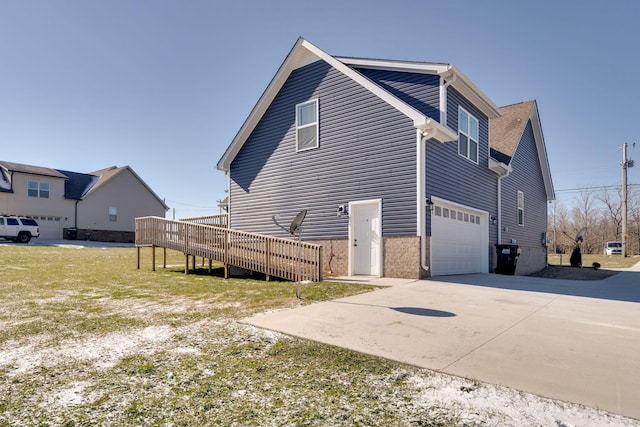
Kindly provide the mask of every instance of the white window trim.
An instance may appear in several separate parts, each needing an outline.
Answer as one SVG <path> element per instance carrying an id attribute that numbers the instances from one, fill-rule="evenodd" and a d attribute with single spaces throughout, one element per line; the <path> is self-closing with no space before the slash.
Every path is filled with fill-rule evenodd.
<path id="1" fill-rule="evenodd" d="M 296 115 L 295 119 L 296 145 L 296 152 L 301 152 L 319 148 L 319 102 L 318 97 L 298 104 L 296 104 L 295 111 Z M 298 134 L 300 129 L 303 129 L 312 126 L 316 126 L 316 142 L 315 146 L 301 149 L 299 147 Z M 299 116 L 298 112 L 300 107 L 312 103 L 314 104 L 316 113 L 316 121 L 302 126 L 298 126 L 298 122 Z"/>
<path id="2" fill-rule="evenodd" d="M 50 197 L 51 186 L 49 182 L 44 181 L 28 180 L 27 187 L 27 193 L 28 197 L 49 199 Z M 34 195 L 30 195 L 29 192 L 34 191 L 37 193 Z M 35 184 L 35 188 L 31 188 L 31 183 Z M 46 192 L 46 197 L 42 195 Z M 48 188 L 44 189 L 45 185 Z"/>
<path id="3" fill-rule="evenodd" d="M 480 124 L 478 119 L 468 111 L 461 106 L 458 106 L 458 154 L 462 157 L 476 164 L 479 164 L 480 130 Z M 459 121 L 460 115 L 460 111 L 464 111 L 468 115 L 469 119 L 474 119 L 477 123 L 478 135 L 478 139 L 473 141 L 477 142 L 476 143 L 476 158 L 474 161 L 469 154 L 470 152 L 470 145 L 469 141 L 472 139 L 468 133 L 462 132 Z M 463 155 L 460 151 L 460 133 L 464 134 L 467 138 L 467 156 Z M 467 127 L 470 128 L 470 126 Z"/>
<path id="4" fill-rule="evenodd" d="M 517 194 L 517 218 L 516 218 L 518 226 L 524 226 L 524 194 L 522 191 L 518 191 Z M 520 202 L 520 201 L 522 200 L 522 206 Z M 520 221 L 520 218 L 522 218 L 522 221 Z M 519 213 L 522 212 L 522 215 Z"/>

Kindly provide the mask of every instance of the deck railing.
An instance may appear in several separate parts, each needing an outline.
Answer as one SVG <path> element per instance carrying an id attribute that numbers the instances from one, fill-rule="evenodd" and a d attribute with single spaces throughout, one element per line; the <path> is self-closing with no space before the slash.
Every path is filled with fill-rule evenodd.
<path id="1" fill-rule="evenodd" d="M 220 214 L 216 215 L 212 215 L 182 218 L 179 220 L 182 221 L 196 223 L 200 224 L 209 225 L 227 228 L 228 226 L 228 214 Z"/>
<path id="2" fill-rule="evenodd" d="M 155 217 L 136 218 L 136 247 L 147 246 L 161 247 L 180 251 L 185 254 L 218 261 L 226 266 L 234 266 L 276 277 L 292 280 L 298 280 L 298 266 L 300 270 L 300 280 L 322 281 L 321 268 L 321 246 L 303 242 L 234 230 L 220 226 L 208 225 L 183 220 L 178 221 Z"/>

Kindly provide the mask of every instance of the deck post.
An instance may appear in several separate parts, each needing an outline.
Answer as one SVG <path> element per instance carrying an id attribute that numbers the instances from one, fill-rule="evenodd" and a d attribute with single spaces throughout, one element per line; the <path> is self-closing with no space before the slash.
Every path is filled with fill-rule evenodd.
<path id="1" fill-rule="evenodd" d="M 212 261 L 211 257 L 208 261 L 208 274 L 211 275 L 212 273 Z"/>
<path id="2" fill-rule="evenodd" d="M 318 256 L 318 261 L 317 266 L 318 270 L 317 275 L 318 273 L 318 282 L 320 282 L 323 280 L 322 273 L 323 250 L 323 246 L 320 246 Z"/>
<path id="3" fill-rule="evenodd" d="M 229 265 L 225 263 L 224 266 L 224 278 L 227 279 L 229 278 Z"/>
<path id="4" fill-rule="evenodd" d="M 163 249 L 163 268 L 166 269 L 167 259 L 167 249 L 165 246 Z"/>
<path id="5" fill-rule="evenodd" d="M 152 245 L 152 271 L 155 271 L 156 267 L 156 246 L 154 245 Z"/>
<path id="6" fill-rule="evenodd" d="M 188 275 L 189 273 L 189 254 L 185 253 L 185 275 Z"/>
<path id="7" fill-rule="evenodd" d="M 137 268 L 139 271 L 140 267 L 140 246 L 137 246 Z"/>
<path id="8" fill-rule="evenodd" d="M 192 268 L 195 273 L 196 270 L 196 255 L 193 255 L 192 258 Z"/>
<path id="9" fill-rule="evenodd" d="M 267 282 L 271 280 L 270 272 L 271 270 L 270 262 L 271 254 L 271 241 L 268 237 L 265 241 L 265 266 L 266 280 Z"/>

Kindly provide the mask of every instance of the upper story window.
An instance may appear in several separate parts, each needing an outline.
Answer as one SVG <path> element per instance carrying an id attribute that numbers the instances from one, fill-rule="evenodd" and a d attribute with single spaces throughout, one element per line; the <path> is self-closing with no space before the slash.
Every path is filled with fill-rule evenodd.
<path id="1" fill-rule="evenodd" d="M 478 158 L 479 124 L 478 120 L 461 107 L 459 107 L 458 124 L 458 138 L 459 146 L 458 150 L 460 155 L 467 158 L 473 162 L 478 163 Z"/>
<path id="2" fill-rule="evenodd" d="M 47 182 L 32 181 L 28 181 L 28 196 L 30 197 L 49 198 L 50 188 L 49 183 Z"/>
<path id="3" fill-rule="evenodd" d="M 319 137 L 318 100 L 317 99 L 296 105 L 296 147 L 297 151 L 301 151 L 316 148 L 319 146 Z"/>
<path id="4" fill-rule="evenodd" d="M 524 225 L 524 194 L 522 191 L 518 191 L 517 196 L 517 224 L 520 225 Z"/>
<path id="5" fill-rule="evenodd" d="M 113 207 L 110 207 L 109 210 L 109 221 L 112 222 L 117 222 L 117 208 Z"/>

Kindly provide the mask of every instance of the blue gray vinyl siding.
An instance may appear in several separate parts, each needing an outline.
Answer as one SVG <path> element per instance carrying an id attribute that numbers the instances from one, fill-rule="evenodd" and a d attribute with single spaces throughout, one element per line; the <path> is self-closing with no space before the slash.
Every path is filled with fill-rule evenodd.
<path id="1" fill-rule="evenodd" d="M 358 68 L 357 70 L 368 78 L 373 81 L 392 94 L 425 115 L 439 122 L 440 121 L 439 94 L 440 77 L 435 75 L 416 73 L 398 72 L 372 69 Z"/>
<path id="2" fill-rule="evenodd" d="M 511 239 L 516 239 L 518 246 L 541 247 L 542 235 L 547 229 L 547 198 L 537 150 L 530 121 L 524 131 L 511 163 L 512 173 L 502 181 L 502 225 L 509 229 L 502 232 L 502 243 L 509 243 Z M 524 195 L 524 226 L 517 225 L 517 191 L 522 191 Z"/>
<path id="3" fill-rule="evenodd" d="M 233 228 L 272 235 L 281 236 L 286 234 L 273 225 L 272 216 L 279 213 L 281 224 L 287 226 L 301 209 L 309 209 L 302 238 L 309 239 L 347 238 L 348 234 L 348 216 L 338 218 L 336 214 L 339 205 L 347 206 L 350 201 L 382 199 L 382 231 L 384 235 L 416 235 L 415 180 L 415 129 L 408 118 L 323 61 L 319 61 L 293 71 L 264 115 L 233 161 L 230 168 L 230 221 Z M 319 148 L 301 152 L 295 152 L 295 105 L 315 98 L 319 99 Z"/>
<path id="4" fill-rule="evenodd" d="M 478 209 L 486 211 L 491 215 L 497 216 L 497 175 L 488 168 L 488 158 L 489 154 L 488 135 L 489 131 L 488 118 L 463 97 L 455 89 L 448 87 L 447 106 L 448 126 L 457 132 L 458 120 L 458 105 L 462 107 L 479 120 L 479 155 L 477 164 L 459 155 L 457 140 L 443 143 L 428 140 L 425 150 L 426 162 L 426 197 L 435 196 Z M 495 243 L 497 238 L 497 228 L 493 225 L 489 225 L 489 243 Z M 431 235 L 431 226 L 430 219 L 427 215 L 427 234 Z"/>

